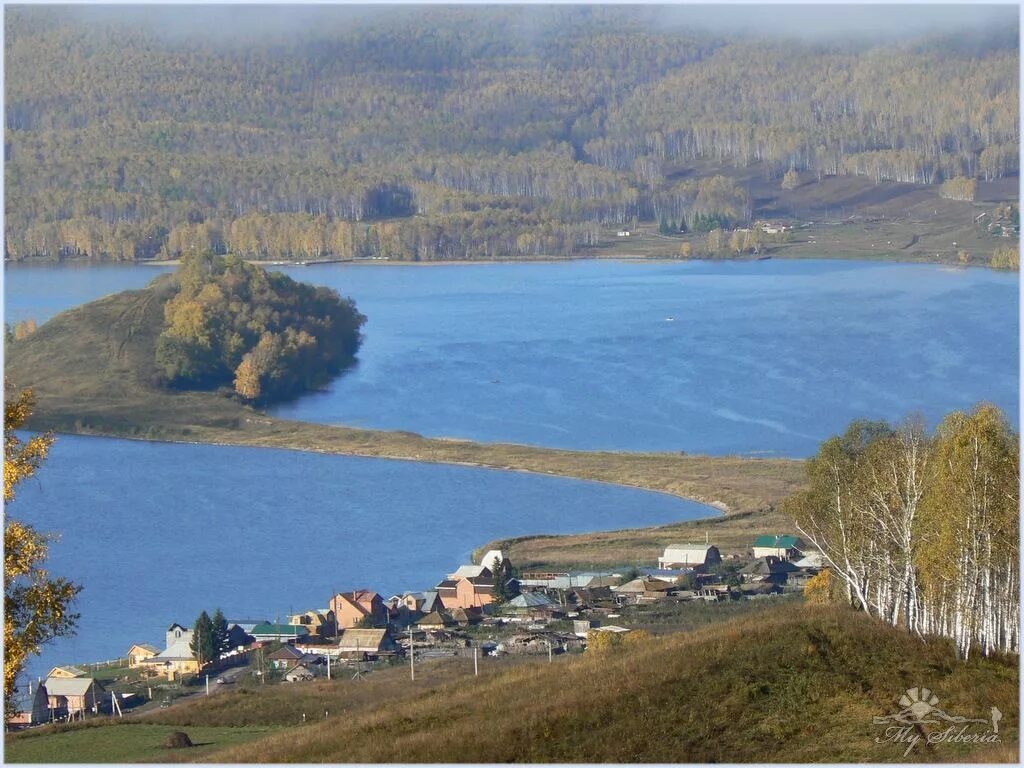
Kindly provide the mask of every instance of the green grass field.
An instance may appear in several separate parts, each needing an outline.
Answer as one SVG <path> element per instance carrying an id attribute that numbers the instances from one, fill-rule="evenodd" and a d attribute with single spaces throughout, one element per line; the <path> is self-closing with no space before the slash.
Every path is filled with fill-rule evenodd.
<path id="1" fill-rule="evenodd" d="M 195 746 L 179 750 L 165 749 L 161 746 L 169 734 L 180 729 L 174 726 L 128 722 L 100 727 L 80 727 L 58 733 L 30 732 L 7 738 L 5 742 L 5 761 L 11 763 L 97 763 L 158 762 L 194 759 L 210 752 L 235 746 L 275 733 L 274 727 L 189 727 L 186 732 Z"/>

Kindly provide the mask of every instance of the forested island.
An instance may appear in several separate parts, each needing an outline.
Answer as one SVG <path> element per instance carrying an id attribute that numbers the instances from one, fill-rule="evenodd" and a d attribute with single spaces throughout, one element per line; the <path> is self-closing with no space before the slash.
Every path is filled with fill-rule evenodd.
<path id="1" fill-rule="evenodd" d="M 233 385 L 235 392 L 247 401 L 267 401 L 295 395 L 323 384 L 353 361 L 360 344 L 360 329 L 367 318 L 358 312 L 352 299 L 343 299 L 332 289 L 298 282 L 279 272 L 269 273 L 233 255 L 222 257 L 207 252 L 185 256 L 173 279 L 177 292 L 164 305 L 165 325 L 156 342 L 155 356 L 160 384 L 175 388 L 213 388 Z"/>
<path id="2" fill-rule="evenodd" d="M 1004 202 L 1018 169 L 1018 58 L 1016 30 L 840 43 L 761 39 L 701 31 L 636 8 L 414 8 L 397 15 L 321 10 L 316 23 L 252 36 L 163 30 L 133 15 L 38 7 L 11 9 L 6 15 L 6 258 L 138 260 L 209 251 L 252 259 L 382 258 L 415 261 L 565 256 L 616 243 L 616 232 L 646 222 L 666 237 L 698 232 L 700 238 L 670 247 L 679 256 L 712 256 L 759 251 L 759 217 L 818 218 L 871 197 L 870 190 L 839 188 L 834 180 L 857 179 L 886 188 L 875 197 L 884 216 L 895 187 L 927 191 L 927 214 L 949 219 L 941 205 L 957 201 L 957 217 L 993 227 L 992 204 L 974 212 L 971 201 Z M 987 263 L 998 241 L 978 240 L 973 255 Z M 954 260 L 965 236 L 953 234 L 943 246 Z M 1015 211 L 997 229 L 1016 226 Z M 930 243 L 921 256 L 939 255 Z"/>

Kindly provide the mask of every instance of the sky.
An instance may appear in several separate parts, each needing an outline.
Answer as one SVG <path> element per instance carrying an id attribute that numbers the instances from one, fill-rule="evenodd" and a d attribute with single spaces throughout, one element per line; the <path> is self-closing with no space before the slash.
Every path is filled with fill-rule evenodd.
<path id="1" fill-rule="evenodd" d="M 713 32 L 833 40 L 839 38 L 909 38 L 931 33 L 944 34 L 966 30 L 1017 27 L 1018 11 L 1017 4 L 990 5 L 976 4 L 838 4 L 828 3 L 778 5 L 756 4 L 677 4 L 633 4 L 637 16 L 645 16 L 657 27 L 706 29 Z M 65 8 L 66 12 L 92 17 L 115 18 L 153 24 L 161 31 L 170 34 L 196 34 L 253 37 L 265 32 L 281 33 L 313 31 L 329 18 L 333 23 L 406 16 L 412 10 L 406 5 L 393 4 L 363 5 L 304 5 L 295 3 L 283 5 L 207 4 L 197 6 L 179 5 L 94 5 Z"/>

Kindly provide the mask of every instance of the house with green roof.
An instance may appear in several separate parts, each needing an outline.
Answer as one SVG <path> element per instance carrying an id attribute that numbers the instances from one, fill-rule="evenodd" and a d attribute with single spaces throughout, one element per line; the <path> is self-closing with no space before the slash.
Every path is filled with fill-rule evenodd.
<path id="1" fill-rule="evenodd" d="M 306 638 L 310 633 L 308 627 L 301 625 L 282 624 L 265 622 L 255 625 L 248 634 L 252 636 L 255 642 L 266 642 L 271 641 L 292 642 Z"/>
<path id="2" fill-rule="evenodd" d="M 786 560 L 794 559 L 801 556 L 807 545 L 801 538 L 793 535 L 768 535 L 759 536 L 753 544 L 753 557 L 757 559 L 771 556 Z"/>

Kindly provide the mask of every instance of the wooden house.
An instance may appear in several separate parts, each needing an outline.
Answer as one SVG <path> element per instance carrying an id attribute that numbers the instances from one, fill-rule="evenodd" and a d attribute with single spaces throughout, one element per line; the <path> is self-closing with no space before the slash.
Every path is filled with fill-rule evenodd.
<path id="1" fill-rule="evenodd" d="M 129 667 L 134 668 L 140 666 L 144 661 L 157 655 L 160 651 L 155 646 L 148 644 L 134 644 L 128 651 L 127 657 Z"/>
<path id="2" fill-rule="evenodd" d="M 291 645 L 284 645 L 266 656 L 272 669 L 288 669 L 294 666 L 298 661 L 304 657 L 304 652 Z"/>
<path id="3" fill-rule="evenodd" d="M 295 626 L 303 626 L 308 630 L 309 634 L 324 637 L 334 637 L 337 633 L 337 628 L 333 611 L 329 609 L 312 610 L 289 617 L 289 624 Z"/>
<path id="4" fill-rule="evenodd" d="M 66 665 L 68 666 L 58 666 L 51 669 L 46 678 L 65 679 L 69 679 L 83 677 L 87 675 L 86 671 L 74 666 Z"/>

